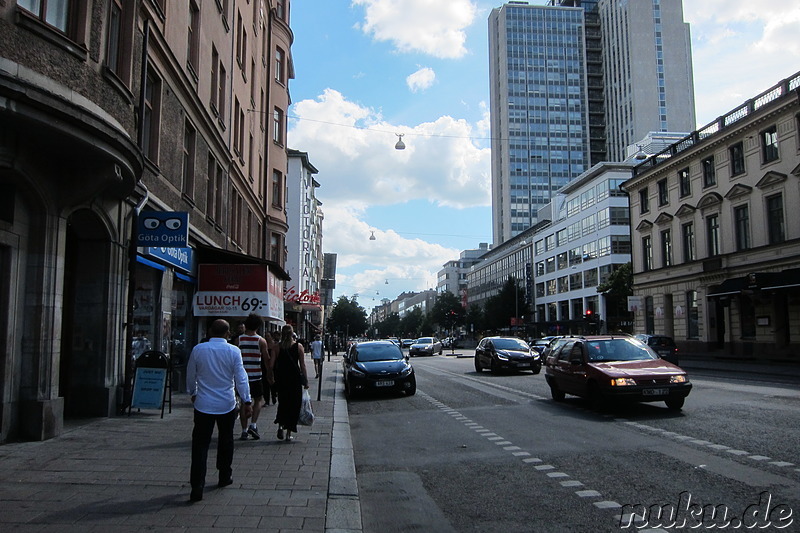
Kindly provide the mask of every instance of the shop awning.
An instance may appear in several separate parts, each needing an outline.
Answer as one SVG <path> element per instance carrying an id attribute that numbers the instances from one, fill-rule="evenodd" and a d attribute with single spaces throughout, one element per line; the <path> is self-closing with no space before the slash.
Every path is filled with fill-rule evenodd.
<path id="1" fill-rule="evenodd" d="M 261 264 L 268 265 L 269 269 L 275 276 L 284 281 L 290 281 L 291 277 L 278 263 L 265 259 L 229 250 L 225 250 L 211 246 L 201 244 L 196 246 L 198 264 Z"/>
<path id="2" fill-rule="evenodd" d="M 762 288 L 762 290 L 774 290 L 785 289 L 795 287 L 800 287 L 800 268 L 795 269 L 789 269 L 772 275 L 770 279 Z"/>
<path id="3" fill-rule="evenodd" d="M 793 286 L 800 286 L 800 269 L 791 269 L 779 273 L 773 272 L 767 272 L 751 273 L 746 276 L 727 279 L 717 286 L 712 288 L 708 293 L 708 297 L 718 297 L 739 294 L 744 291 L 765 290 L 776 289 Z"/>
<path id="4" fill-rule="evenodd" d="M 741 277 L 737 278 L 725 279 L 721 284 L 710 289 L 707 296 L 710 297 L 718 297 L 739 294 L 748 286 L 746 277 Z"/>

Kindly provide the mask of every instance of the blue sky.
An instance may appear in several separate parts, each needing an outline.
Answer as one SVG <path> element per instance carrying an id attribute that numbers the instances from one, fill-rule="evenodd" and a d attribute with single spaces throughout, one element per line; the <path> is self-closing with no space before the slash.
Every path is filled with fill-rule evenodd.
<path id="1" fill-rule="evenodd" d="M 291 26 L 295 37 L 292 50 L 296 78 L 290 81 L 289 147 L 309 153 L 310 162 L 319 170 L 317 195 L 323 204 L 323 251 L 338 254 L 336 297 L 358 295 L 358 302 L 368 310 L 385 298 L 393 299 L 402 292 L 435 288 L 437 272 L 447 260 L 457 259 L 460 251 L 491 240 L 490 160 L 488 110 L 488 14 L 502 3 L 479 0 L 294 0 L 291 4 Z M 800 69 L 800 3 L 795 0 L 684 0 L 684 18 L 691 26 L 697 123 L 701 127 Z M 395 151 L 396 134 L 403 134 L 406 150 Z M 545 5 L 547 0 L 529 0 L 531 4 Z"/>

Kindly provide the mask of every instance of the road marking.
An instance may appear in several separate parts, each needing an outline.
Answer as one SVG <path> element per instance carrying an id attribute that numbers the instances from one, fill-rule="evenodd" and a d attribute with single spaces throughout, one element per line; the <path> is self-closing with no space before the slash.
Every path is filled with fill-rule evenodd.
<path id="1" fill-rule="evenodd" d="M 595 490 L 580 490 L 575 492 L 575 494 L 582 498 L 593 497 L 597 497 L 601 496 L 601 493 Z"/>
<path id="2" fill-rule="evenodd" d="M 602 501 L 598 502 L 595 502 L 592 504 L 599 508 L 604 509 L 621 508 L 622 506 L 618 503 L 614 501 Z"/>

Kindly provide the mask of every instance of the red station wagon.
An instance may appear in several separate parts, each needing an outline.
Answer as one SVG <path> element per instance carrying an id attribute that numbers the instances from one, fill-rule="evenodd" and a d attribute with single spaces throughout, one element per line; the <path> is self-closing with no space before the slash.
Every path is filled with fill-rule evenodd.
<path id="1" fill-rule="evenodd" d="M 681 368 L 662 359 L 650 348 L 631 337 L 606 335 L 569 338 L 556 349 L 550 352 L 545 363 L 545 376 L 554 400 L 562 401 L 567 394 L 588 398 L 595 404 L 601 404 L 608 400 L 620 400 L 644 402 L 664 401 L 669 409 L 680 410 L 692 387 L 687 375 Z"/>

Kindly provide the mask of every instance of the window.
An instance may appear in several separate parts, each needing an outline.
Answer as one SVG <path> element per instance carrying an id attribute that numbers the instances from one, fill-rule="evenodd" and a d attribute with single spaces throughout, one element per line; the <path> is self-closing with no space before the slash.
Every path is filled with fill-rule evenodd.
<path id="1" fill-rule="evenodd" d="M 210 95 L 210 106 L 214 114 L 218 116 L 218 100 L 221 96 L 218 91 L 219 81 L 219 54 L 215 45 L 212 44 L 211 55 L 211 75 L 210 88 L 211 86 Z"/>
<path id="2" fill-rule="evenodd" d="M 776 126 L 773 126 L 765 130 L 761 133 L 762 151 L 762 159 L 764 163 L 766 163 L 777 160 L 779 156 L 778 149 L 778 142 Z"/>
<path id="3" fill-rule="evenodd" d="M 709 258 L 720 254 L 719 227 L 719 218 L 718 214 L 707 216 L 706 221 L 707 247 L 707 254 Z"/>
<path id="4" fill-rule="evenodd" d="M 703 177 L 703 186 L 708 187 L 712 186 L 716 184 L 715 169 L 715 164 L 714 155 L 705 159 L 701 162 Z"/>
<path id="5" fill-rule="evenodd" d="M 735 240 L 736 251 L 742 251 L 750 248 L 749 210 L 747 205 L 734 207 Z"/>
<path id="6" fill-rule="evenodd" d="M 545 266 L 544 261 L 540 261 L 535 264 L 535 276 L 537 277 L 541 276 L 545 274 Z"/>
<path id="7" fill-rule="evenodd" d="M 243 68 L 245 56 L 245 32 L 242 18 L 241 13 L 237 13 L 236 38 L 236 58 L 240 68 Z"/>
<path id="8" fill-rule="evenodd" d="M 24 9 L 28 11 L 45 23 L 65 33 L 71 32 L 70 22 L 71 8 L 72 0 L 18 0 L 17 4 Z"/>
<path id="9" fill-rule="evenodd" d="M 683 254 L 684 262 L 695 261 L 695 240 L 693 222 L 682 224 L 681 228 L 682 232 Z"/>
<path id="10" fill-rule="evenodd" d="M 217 164 L 216 159 L 210 151 L 208 157 L 207 169 L 206 192 L 206 216 L 213 219 L 214 215 L 214 208 L 216 197 L 216 172 Z"/>
<path id="11" fill-rule="evenodd" d="M 110 0 L 106 55 L 106 66 L 119 77 L 120 75 L 121 54 L 123 45 L 122 40 L 122 20 L 123 10 L 121 0 Z"/>
<path id="12" fill-rule="evenodd" d="M 731 176 L 736 176 L 745 172 L 745 165 L 743 143 L 741 142 L 732 145 L 729 149 L 729 155 Z"/>
<path id="13" fill-rule="evenodd" d="M 546 273 L 550 273 L 555 272 L 555 259 L 554 257 L 550 257 L 545 260 L 546 266 Z"/>
<path id="14" fill-rule="evenodd" d="M 629 235 L 611 235 L 611 254 L 631 254 L 631 240 Z"/>
<path id="15" fill-rule="evenodd" d="M 626 226 L 630 225 L 630 213 L 628 207 L 610 207 L 610 221 L 611 225 L 621 225 Z"/>
<path id="16" fill-rule="evenodd" d="M 275 55 L 275 79 L 278 83 L 285 84 L 285 52 L 280 48 L 276 48 Z"/>
<path id="17" fill-rule="evenodd" d="M 194 159 L 195 153 L 196 131 L 189 121 L 185 121 L 183 146 L 182 177 L 182 192 L 190 198 L 193 198 L 194 188 Z"/>
<path id="18" fill-rule="evenodd" d="M 564 252 L 557 254 L 557 268 L 560 270 L 566 269 L 568 266 L 568 262 L 567 258 L 568 256 L 567 252 Z"/>
<path id="19" fill-rule="evenodd" d="M 766 199 L 767 216 L 768 236 L 769 244 L 773 244 L 780 243 L 785 241 L 785 232 L 782 194 L 777 194 Z"/>
<path id="20" fill-rule="evenodd" d="M 233 117 L 234 121 L 233 130 L 233 148 L 235 153 L 241 156 L 241 146 L 239 142 L 239 136 L 238 134 L 240 126 L 240 106 L 238 98 L 234 98 L 234 102 Z"/>
<path id="21" fill-rule="evenodd" d="M 282 176 L 280 172 L 276 170 L 273 170 L 272 185 L 272 197 L 271 202 L 273 206 L 279 209 L 283 209 L 282 196 L 283 187 L 282 180 Z"/>
<path id="22" fill-rule="evenodd" d="M 160 105 L 161 81 L 152 70 L 148 69 L 146 80 L 144 103 L 144 109 L 141 148 L 144 156 L 152 162 L 157 163 L 158 157 L 159 135 L 160 129 Z"/>
<path id="23" fill-rule="evenodd" d="M 687 337 L 690 339 L 695 339 L 699 338 L 699 305 L 696 291 L 688 291 L 686 294 L 687 322 Z"/>
<path id="24" fill-rule="evenodd" d="M 644 186 L 639 192 L 640 213 L 643 214 L 649 212 L 649 203 L 648 188 Z"/>
<path id="25" fill-rule="evenodd" d="M 642 249 L 643 253 L 642 258 L 642 271 L 648 271 L 653 269 L 653 265 L 652 239 L 650 235 L 642 237 Z"/>
<path id="26" fill-rule="evenodd" d="M 219 65 L 218 96 L 217 101 L 219 117 L 221 121 L 225 121 L 225 114 L 226 76 L 226 71 L 222 61 L 220 61 Z"/>
<path id="27" fill-rule="evenodd" d="M 685 168 L 678 172 L 680 192 L 681 197 L 689 196 L 691 193 L 691 186 L 690 179 L 689 168 Z"/>
<path id="28" fill-rule="evenodd" d="M 660 207 L 668 204 L 669 202 L 668 193 L 667 178 L 657 181 L 658 195 L 658 204 Z"/>
<path id="29" fill-rule="evenodd" d="M 672 252 L 671 231 L 672 230 L 669 229 L 661 231 L 661 244 L 662 266 L 667 267 L 672 266 L 673 263 L 672 258 Z"/>
<path id="30" fill-rule="evenodd" d="M 283 111 L 278 108 L 274 108 L 273 119 L 273 140 L 276 144 L 283 145 L 284 134 L 283 133 Z"/>
<path id="31" fill-rule="evenodd" d="M 194 1 L 189 1 L 189 16 L 187 42 L 187 64 L 192 72 L 197 73 L 198 69 L 199 44 L 200 36 L 200 9 Z"/>
<path id="32" fill-rule="evenodd" d="M 281 20 L 286 21 L 286 14 L 287 16 L 286 7 L 286 0 L 277 0 L 276 7 L 276 12 L 277 18 Z"/>
<path id="33" fill-rule="evenodd" d="M 223 213 L 223 198 L 224 192 L 225 174 L 223 166 L 218 163 L 216 168 L 215 187 L 215 201 L 213 218 L 219 223 L 222 221 Z"/>

